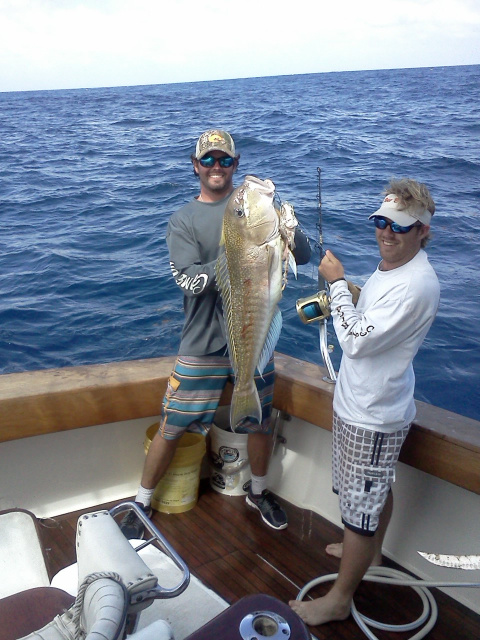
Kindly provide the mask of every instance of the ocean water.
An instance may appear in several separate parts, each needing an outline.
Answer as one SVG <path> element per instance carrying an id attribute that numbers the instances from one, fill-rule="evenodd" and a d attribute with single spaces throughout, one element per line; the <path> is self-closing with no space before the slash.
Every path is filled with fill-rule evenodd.
<path id="1" fill-rule="evenodd" d="M 155 357 L 176 353 L 183 319 L 182 296 L 171 277 L 164 235 L 169 215 L 199 192 L 188 158 L 200 133 L 211 127 L 222 127 L 234 134 L 241 156 L 236 185 L 249 173 L 274 180 L 280 196 L 294 204 L 300 223 L 315 245 L 318 239 L 317 167 L 321 168 L 323 247 L 332 249 L 344 263 L 349 277 L 362 285 L 379 261 L 372 223 L 366 218 L 381 202 L 381 191 L 391 177 L 410 176 L 429 185 L 437 205 L 428 253 L 441 282 L 442 296 L 438 316 L 415 361 L 418 399 L 480 420 L 479 372 L 480 368 L 479 292 L 480 258 L 478 225 L 480 221 L 480 65 L 394 70 L 313 74 L 178 84 L 79 90 L 0 93 L 0 373 Z M 318 327 L 302 325 L 295 312 L 295 299 L 317 291 L 318 247 L 309 265 L 300 266 L 297 281 L 291 276 L 281 304 L 285 324 L 277 350 L 319 364 Z M 337 367 L 341 354 L 330 327 L 334 363 Z"/>

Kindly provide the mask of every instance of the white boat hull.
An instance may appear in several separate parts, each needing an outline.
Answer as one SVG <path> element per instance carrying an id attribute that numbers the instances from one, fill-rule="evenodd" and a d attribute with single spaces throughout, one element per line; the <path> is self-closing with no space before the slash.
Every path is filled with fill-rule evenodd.
<path id="1" fill-rule="evenodd" d="M 46 518 L 112 501 L 121 500 L 136 493 L 145 455 L 143 444 L 146 430 L 158 417 L 145 418 L 54 433 L 0 443 L 0 509 L 19 507 L 32 511 L 37 517 Z M 480 496 L 400 462 L 394 487 L 395 509 L 384 546 L 385 555 L 425 580 L 480 582 L 480 571 L 463 572 L 433 565 L 417 554 L 418 550 L 459 555 L 478 554 L 480 544 L 476 535 L 480 528 Z M 277 444 L 270 464 L 269 485 L 272 491 L 288 502 L 315 512 L 341 527 L 337 498 L 331 491 L 331 432 L 299 419 L 281 420 L 280 433 L 286 442 Z M 480 588 L 446 588 L 446 593 L 480 614 Z M 208 464 L 201 467 L 204 475 L 208 473 Z"/>

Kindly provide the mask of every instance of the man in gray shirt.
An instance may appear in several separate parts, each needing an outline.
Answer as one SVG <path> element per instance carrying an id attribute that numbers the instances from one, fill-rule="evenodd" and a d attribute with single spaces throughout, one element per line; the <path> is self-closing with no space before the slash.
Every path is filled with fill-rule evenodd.
<path id="1" fill-rule="evenodd" d="M 215 264 L 221 250 L 220 241 L 225 208 L 233 189 L 233 176 L 238 166 L 240 155 L 236 153 L 235 144 L 230 134 L 221 130 L 209 130 L 201 135 L 191 158 L 194 170 L 200 182 L 200 194 L 171 216 L 166 235 L 173 277 L 183 293 L 185 318 L 178 355 L 164 396 L 159 430 L 150 445 L 136 499 L 147 515 L 151 514 L 150 504 L 155 487 L 165 473 L 174 455 L 181 435 L 186 431 L 207 434 L 212 422 L 224 386 L 233 373 L 227 351 L 227 343 L 220 294 L 216 285 Z M 287 514 L 267 489 L 267 472 L 272 448 L 271 425 L 274 368 L 273 357 L 261 376 L 255 377 L 262 408 L 262 423 L 246 422 L 237 430 L 248 434 L 247 450 L 252 474 L 252 482 L 246 499 L 249 506 L 259 511 L 263 521 L 275 530 L 287 528 Z M 131 511 L 123 519 L 121 527 L 127 538 L 141 538 L 144 526 Z M 298 230 L 295 236 L 295 259 L 300 265 L 310 260 L 310 247 L 306 236 Z"/>

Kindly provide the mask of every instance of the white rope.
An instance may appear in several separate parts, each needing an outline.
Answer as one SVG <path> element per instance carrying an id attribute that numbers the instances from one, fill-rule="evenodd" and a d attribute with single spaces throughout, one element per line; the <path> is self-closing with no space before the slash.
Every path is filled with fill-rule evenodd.
<path id="1" fill-rule="evenodd" d="M 86 635 L 85 631 L 81 626 L 81 614 L 83 609 L 85 594 L 89 585 L 99 579 L 106 578 L 113 580 L 122 585 L 124 584 L 120 575 L 114 572 L 98 572 L 87 575 L 80 586 L 78 590 L 75 602 L 69 610 L 75 630 L 75 640 L 82 640 Z"/>
<path id="2" fill-rule="evenodd" d="M 391 625 L 373 620 L 359 613 L 354 602 L 352 602 L 351 613 L 360 628 L 370 640 L 379 640 L 368 627 L 393 632 L 404 632 L 411 631 L 425 625 L 422 629 L 408 639 L 411 640 L 419 640 L 427 635 L 435 625 L 438 615 L 438 606 L 428 587 L 480 587 L 480 583 L 446 582 L 429 582 L 416 579 L 400 571 L 384 567 L 370 567 L 364 577 L 364 581 L 411 587 L 419 596 L 422 601 L 423 607 L 422 613 L 415 621 L 401 625 Z M 296 599 L 301 601 L 311 588 L 322 583 L 335 580 L 339 574 L 329 574 L 314 579 L 305 585 L 298 594 Z"/>

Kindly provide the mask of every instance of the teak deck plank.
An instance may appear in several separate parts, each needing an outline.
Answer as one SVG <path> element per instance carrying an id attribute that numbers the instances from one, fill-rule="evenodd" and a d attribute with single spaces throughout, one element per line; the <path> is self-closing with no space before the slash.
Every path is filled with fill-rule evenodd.
<path id="1" fill-rule="evenodd" d="M 202 481 L 198 503 L 193 509 L 177 515 L 154 512 L 153 521 L 198 578 L 232 605 L 247 594 L 262 593 L 274 596 L 283 601 L 294 599 L 299 591 L 307 582 L 320 575 L 337 573 L 339 561 L 325 554 L 324 547 L 329 542 L 341 540 L 341 530 L 316 514 L 286 503 L 290 526 L 284 531 L 273 531 L 262 523 L 257 513 L 248 508 L 243 497 L 222 495 L 212 490 L 207 481 Z M 363 583 L 359 589 L 356 603 L 360 611 L 382 621 L 397 624 L 414 620 L 420 613 L 420 600 L 411 589 L 404 587 L 391 587 Z M 480 638 L 480 617 L 437 589 L 432 589 L 439 608 L 439 620 L 428 636 L 429 640 L 472 640 Z M 41 532 L 51 575 L 75 561 L 75 537 L 76 523 L 81 511 L 42 521 Z M 332 623 L 310 629 L 318 640 L 355 640 L 365 637 L 351 617 L 345 621 Z M 380 640 L 405 640 L 411 633 L 376 631 Z M 330 583 L 317 586 L 309 595 L 317 596 L 327 592 Z M 398 568 L 394 563 L 385 559 L 385 564 Z M 112 503 L 98 508 L 111 508 Z"/>

